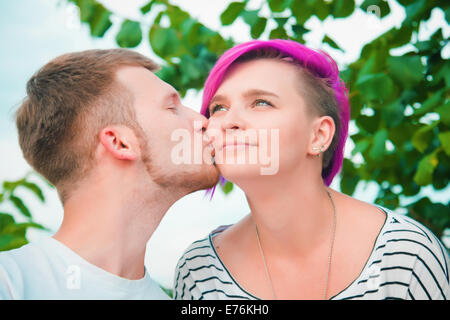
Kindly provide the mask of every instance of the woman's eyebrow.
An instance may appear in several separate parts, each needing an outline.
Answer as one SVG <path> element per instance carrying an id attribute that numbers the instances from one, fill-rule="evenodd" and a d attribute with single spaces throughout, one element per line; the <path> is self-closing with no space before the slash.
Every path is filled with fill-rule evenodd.
<path id="1" fill-rule="evenodd" d="M 250 89 L 243 93 L 242 96 L 246 98 L 255 96 L 259 96 L 263 95 L 267 96 L 271 96 L 279 98 L 280 97 L 276 94 L 272 92 L 260 89 Z M 211 100 L 209 104 L 210 107 L 214 102 L 221 100 L 226 100 L 226 97 L 222 95 L 218 94 L 220 95 L 215 95 Z"/>
<path id="2" fill-rule="evenodd" d="M 272 92 L 260 89 L 251 89 L 249 90 L 248 90 L 241 95 L 245 98 L 247 98 L 257 96 L 272 96 L 278 98 L 280 97 L 276 94 Z M 226 96 L 218 94 L 220 95 L 215 95 L 210 101 L 209 106 L 208 104 L 208 109 L 217 101 L 226 100 Z"/>
<path id="3" fill-rule="evenodd" d="M 226 99 L 225 96 L 221 95 L 216 95 L 210 100 L 209 107 L 214 104 L 214 102 L 221 100 L 225 100 Z"/>
<path id="4" fill-rule="evenodd" d="M 272 92 L 260 89 L 250 89 L 242 94 L 242 96 L 246 98 L 256 96 L 262 96 L 260 95 L 268 96 L 272 96 L 278 98 L 280 97 L 276 94 Z"/>

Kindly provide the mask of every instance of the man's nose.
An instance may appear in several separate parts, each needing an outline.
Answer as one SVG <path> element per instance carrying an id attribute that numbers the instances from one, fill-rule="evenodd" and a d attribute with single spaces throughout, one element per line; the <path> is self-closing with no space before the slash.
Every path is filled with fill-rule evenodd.
<path id="1" fill-rule="evenodd" d="M 207 128 L 209 120 L 203 115 L 190 108 L 186 107 L 189 111 L 191 118 L 195 125 L 194 124 L 194 129 L 202 132 L 205 132 Z"/>
<path id="2" fill-rule="evenodd" d="M 206 132 L 208 126 L 209 120 L 204 116 L 200 114 L 199 113 L 199 117 L 195 120 L 201 122 L 201 124 L 200 128 L 203 133 Z"/>

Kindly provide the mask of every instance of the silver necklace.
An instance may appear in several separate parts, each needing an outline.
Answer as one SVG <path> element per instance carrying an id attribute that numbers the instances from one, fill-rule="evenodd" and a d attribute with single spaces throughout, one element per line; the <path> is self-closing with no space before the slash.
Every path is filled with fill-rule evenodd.
<path id="1" fill-rule="evenodd" d="M 330 246 L 330 252 L 328 258 L 328 265 L 325 283 L 324 294 L 323 299 L 326 300 L 328 288 L 329 273 L 330 273 L 333 248 L 335 239 L 336 223 L 336 209 L 335 204 L 331 195 L 329 191 L 326 190 L 329 197 L 331 201 L 333 208 L 333 225 L 332 238 Z M 270 285 L 271 290 L 274 300 L 277 299 L 273 286 L 273 283 L 269 272 L 267 266 L 266 261 L 261 244 L 258 231 L 256 224 L 255 223 L 255 228 L 257 239 L 265 270 L 266 276 Z"/>

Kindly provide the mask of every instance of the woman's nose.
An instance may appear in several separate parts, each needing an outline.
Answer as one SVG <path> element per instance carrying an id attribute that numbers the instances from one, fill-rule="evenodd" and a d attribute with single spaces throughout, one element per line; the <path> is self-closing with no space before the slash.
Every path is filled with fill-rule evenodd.
<path id="1" fill-rule="evenodd" d="M 245 130 L 245 123 L 239 111 L 234 110 L 230 109 L 223 118 L 222 125 L 221 123 L 222 128 L 224 131 L 229 130 Z"/>

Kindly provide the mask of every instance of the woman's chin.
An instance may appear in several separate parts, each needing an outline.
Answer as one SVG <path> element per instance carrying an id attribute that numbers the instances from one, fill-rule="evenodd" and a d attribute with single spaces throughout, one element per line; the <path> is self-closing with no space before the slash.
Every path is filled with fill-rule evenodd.
<path id="1" fill-rule="evenodd" d="M 238 183 L 240 180 L 257 179 L 262 176 L 261 171 L 261 165 L 255 164 L 223 164 L 221 165 L 217 165 L 221 176 L 225 178 L 225 179 L 234 183 Z"/>

